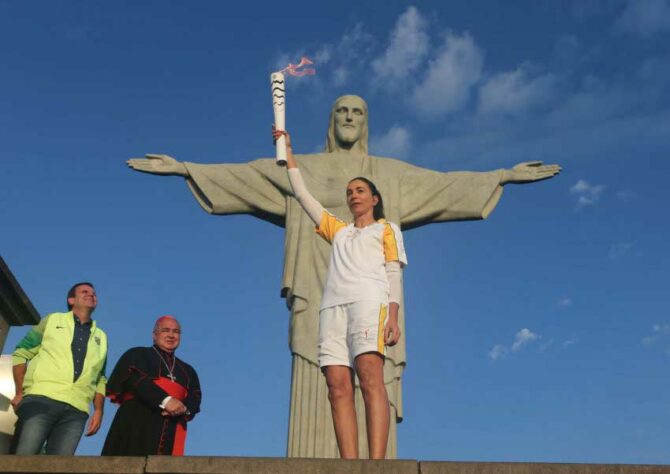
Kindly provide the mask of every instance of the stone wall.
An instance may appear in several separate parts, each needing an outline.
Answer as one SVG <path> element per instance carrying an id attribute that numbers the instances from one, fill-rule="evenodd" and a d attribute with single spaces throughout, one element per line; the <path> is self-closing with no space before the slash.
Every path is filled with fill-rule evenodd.
<path id="1" fill-rule="evenodd" d="M 670 474 L 670 466 L 597 464 L 489 463 L 467 462 L 445 462 L 406 460 L 372 461 L 365 460 L 347 461 L 327 459 L 272 458 L 204 457 L 165 457 L 161 456 L 137 457 L 117 457 L 13 456 L 0 456 L 0 473 L 69 474 L 216 474 L 259 473 L 288 474 L 378 474 L 386 473 L 409 474 Z"/>

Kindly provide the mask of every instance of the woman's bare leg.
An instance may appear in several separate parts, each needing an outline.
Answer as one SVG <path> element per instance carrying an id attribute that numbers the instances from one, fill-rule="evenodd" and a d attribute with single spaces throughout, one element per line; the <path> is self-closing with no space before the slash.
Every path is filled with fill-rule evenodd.
<path id="1" fill-rule="evenodd" d="M 330 401 L 335 432 L 341 458 L 346 459 L 354 459 L 358 458 L 358 442 L 356 416 L 354 401 L 354 393 L 353 372 L 351 368 L 346 366 L 327 366 L 324 369 L 329 392 L 328 396 Z"/>
<path id="2" fill-rule="evenodd" d="M 386 454 L 388 439 L 390 415 L 389 402 L 383 378 L 383 357 L 378 353 L 364 353 L 355 358 L 356 372 L 359 378 L 362 394 L 365 403 L 367 432 L 370 459 L 384 459 Z"/>

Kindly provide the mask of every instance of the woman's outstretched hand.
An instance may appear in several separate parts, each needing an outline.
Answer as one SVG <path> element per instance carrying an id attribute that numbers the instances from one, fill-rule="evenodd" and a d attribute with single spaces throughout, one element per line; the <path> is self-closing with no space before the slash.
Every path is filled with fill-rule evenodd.
<path id="1" fill-rule="evenodd" d="M 289 169 L 298 167 L 293 157 L 291 141 L 290 134 L 285 130 L 278 130 L 274 124 L 272 126 L 273 143 L 275 143 L 280 137 L 284 136 L 286 141 L 287 161 L 287 168 Z"/>

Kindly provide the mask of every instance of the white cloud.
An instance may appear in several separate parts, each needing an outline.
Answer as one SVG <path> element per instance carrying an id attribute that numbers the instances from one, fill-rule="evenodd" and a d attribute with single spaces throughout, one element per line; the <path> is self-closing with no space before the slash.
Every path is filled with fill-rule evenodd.
<path id="1" fill-rule="evenodd" d="M 540 345 L 539 350 L 541 352 L 545 352 L 547 348 L 548 348 L 553 345 L 554 341 L 554 339 L 552 338 L 545 342 Z"/>
<path id="2" fill-rule="evenodd" d="M 343 35 L 334 51 L 332 62 L 334 66 L 334 74 L 333 81 L 336 86 L 341 86 L 348 82 L 348 81 L 362 65 L 368 62 L 375 40 L 364 28 L 362 24 L 358 23 L 350 30 Z"/>
<path id="3" fill-rule="evenodd" d="M 411 135 L 408 129 L 399 125 L 393 125 L 383 136 L 373 136 L 370 140 L 370 151 L 374 154 L 380 156 L 387 156 L 405 158 L 410 150 L 411 142 Z"/>
<path id="4" fill-rule="evenodd" d="M 578 197 L 577 208 L 580 208 L 593 205 L 597 203 L 605 187 L 604 185 L 592 185 L 585 180 L 581 179 L 570 188 L 570 193 L 574 194 Z"/>
<path id="5" fill-rule="evenodd" d="M 413 92 L 411 102 L 419 112 L 428 115 L 437 115 L 455 111 L 460 109 L 467 103 L 472 87 L 480 81 L 483 65 L 483 53 L 476 45 L 472 37 L 467 32 L 461 36 L 448 32 L 443 45 L 434 58 L 430 60 L 427 74 Z"/>
<path id="6" fill-rule="evenodd" d="M 314 67 L 317 72 L 316 76 L 312 76 L 292 78 L 292 87 L 303 85 L 318 89 L 328 86 L 340 87 L 346 85 L 354 76 L 362 74 L 362 70 L 369 62 L 375 42 L 374 37 L 366 31 L 362 24 L 358 23 L 344 33 L 340 39 L 333 44 L 328 43 L 309 48 L 301 48 L 289 53 L 282 53 L 277 55 L 272 66 L 277 70 L 281 69 L 291 62 L 295 63 L 303 56 L 307 56 L 314 61 Z"/>
<path id="7" fill-rule="evenodd" d="M 328 45 L 322 45 L 320 49 L 315 53 L 313 59 L 317 64 L 324 65 L 328 63 L 331 59 L 333 54 L 332 46 Z"/>
<path id="8" fill-rule="evenodd" d="M 653 345 L 660 340 L 667 340 L 670 335 L 670 324 L 666 323 L 657 324 L 652 325 L 652 334 L 641 339 L 641 343 L 646 346 L 649 347 Z"/>
<path id="9" fill-rule="evenodd" d="M 571 338 L 566 340 L 562 343 L 562 348 L 566 348 L 577 343 L 579 341 L 575 338 Z"/>
<path id="10" fill-rule="evenodd" d="M 633 248 L 633 243 L 624 242 L 622 243 L 616 243 L 611 245 L 608 254 L 608 259 L 616 259 L 628 254 Z"/>
<path id="11" fill-rule="evenodd" d="M 479 102 L 478 109 L 480 113 L 493 113 L 513 115 L 520 115 L 532 109 L 547 103 L 556 95 L 555 91 L 558 80 L 556 76 L 550 73 L 534 77 L 533 78 L 529 66 L 525 64 L 512 71 L 500 73 L 493 76 L 481 87 L 479 94 Z"/>
<path id="12" fill-rule="evenodd" d="M 648 38 L 657 33 L 670 30 L 670 0 L 628 0 L 628 1 L 622 13 L 615 23 L 616 28 L 626 33 L 644 38 Z"/>
<path id="13" fill-rule="evenodd" d="M 523 328 L 516 333 L 513 343 L 510 347 L 500 344 L 495 344 L 488 353 L 489 358 L 494 361 L 498 360 L 509 352 L 516 352 L 526 345 L 542 338 L 543 337 L 526 328 Z M 554 341 L 550 340 L 548 343 L 543 345 L 540 349 L 542 351 Z"/>
<path id="14" fill-rule="evenodd" d="M 529 161 L 541 156 L 545 162 L 564 161 L 566 156 L 595 157 L 619 152 L 633 143 L 657 143 L 664 147 L 670 135 L 670 112 L 667 107 L 670 76 L 670 59 L 666 66 L 653 68 L 656 73 L 649 77 L 635 76 L 603 79 L 591 76 L 584 78 L 570 91 L 570 80 L 561 78 L 559 94 L 550 105 L 553 109 L 547 113 L 540 113 L 517 120 L 501 120 L 494 116 L 465 116 L 450 126 L 445 136 L 424 142 L 417 163 L 427 166 L 443 165 L 443 158 L 428 158 L 449 156 L 451 168 L 477 165 L 487 167 L 507 162 L 513 156 L 519 161 Z M 587 195 L 578 208 L 589 206 Z"/>
<path id="15" fill-rule="evenodd" d="M 332 76 L 333 84 L 337 87 L 345 85 L 348 81 L 350 76 L 350 71 L 344 66 L 339 66 L 333 70 Z"/>
<path id="16" fill-rule="evenodd" d="M 570 297 L 563 297 L 565 298 L 561 298 L 557 303 L 559 307 L 567 307 L 571 306 L 573 301 L 572 300 Z"/>
<path id="17" fill-rule="evenodd" d="M 378 85 L 387 86 L 393 85 L 399 79 L 404 79 L 415 71 L 427 55 L 429 43 L 429 39 L 426 30 L 426 22 L 419 12 L 414 6 L 410 6 L 398 19 L 391 35 L 389 45 L 381 56 L 372 62 L 372 68 L 375 74 L 375 81 Z"/>
<path id="18" fill-rule="evenodd" d="M 665 335 L 670 335 L 670 324 L 665 323 L 663 324 L 654 324 L 652 328 L 654 333 Z"/>
<path id="19" fill-rule="evenodd" d="M 523 346 L 542 337 L 526 328 L 522 328 L 515 336 L 515 340 L 511 348 L 512 351 L 515 352 L 519 350 Z"/>
<path id="20" fill-rule="evenodd" d="M 647 336 L 641 339 L 642 344 L 646 346 L 650 346 L 654 344 L 654 342 L 659 338 L 656 336 Z"/>
<path id="21" fill-rule="evenodd" d="M 494 361 L 496 361 L 507 353 L 507 349 L 504 345 L 497 344 L 492 347 L 488 354 L 490 358 Z"/>
<path id="22" fill-rule="evenodd" d="M 661 87 L 665 87 L 667 83 L 667 79 L 670 75 L 670 56 L 661 54 L 659 55 L 646 58 L 639 67 L 638 72 L 638 76 L 640 80 L 647 81 L 652 84 L 657 84 Z"/>

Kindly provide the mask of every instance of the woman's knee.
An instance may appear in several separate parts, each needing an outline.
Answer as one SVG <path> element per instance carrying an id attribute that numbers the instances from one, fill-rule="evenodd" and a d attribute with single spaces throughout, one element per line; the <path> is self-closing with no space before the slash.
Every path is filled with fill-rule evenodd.
<path id="1" fill-rule="evenodd" d="M 335 366 L 326 368 L 325 372 L 326 376 L 326 381 L 328 388 L 328 395 L 331 402 L 350 398 L 353 399 L 353 386 L 351 369 L 344 367 Z"/>
<path id="2" fill-rule="evenodd" d="M 356 368 L 361 390 L 364 396 L 367 393 L 382 393 L 385 389 L 383 377 L 383 359 L 379 354 L 373 353 L 359 355 L 356 361 Z"/>

